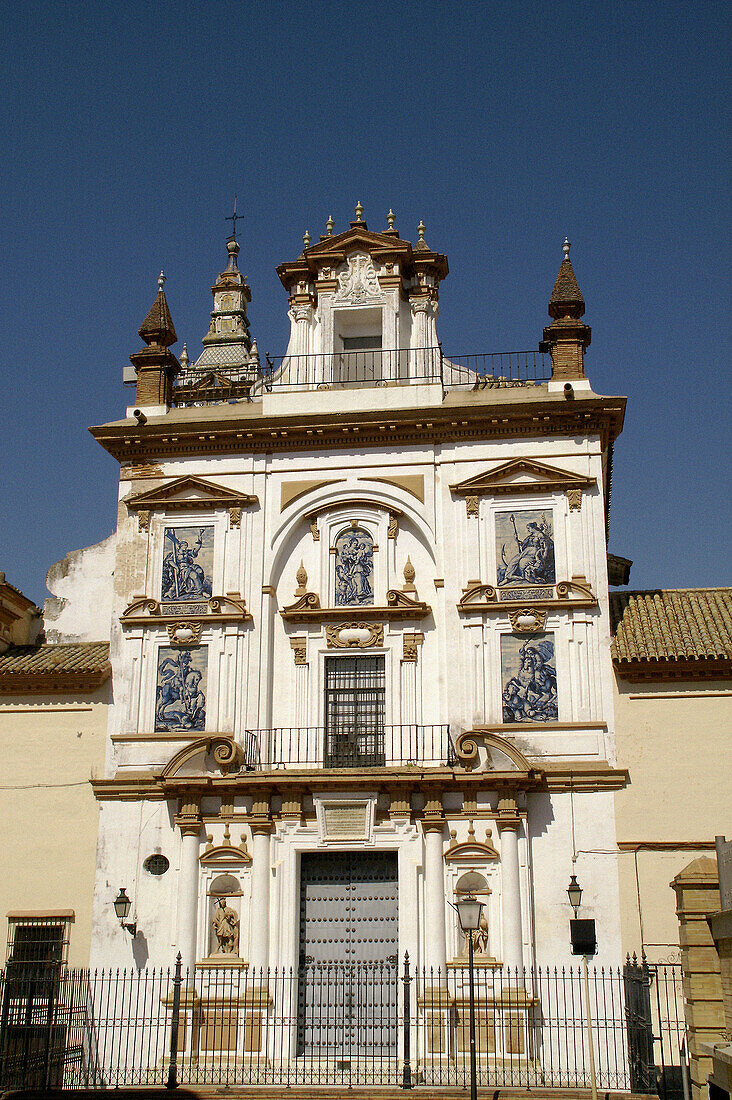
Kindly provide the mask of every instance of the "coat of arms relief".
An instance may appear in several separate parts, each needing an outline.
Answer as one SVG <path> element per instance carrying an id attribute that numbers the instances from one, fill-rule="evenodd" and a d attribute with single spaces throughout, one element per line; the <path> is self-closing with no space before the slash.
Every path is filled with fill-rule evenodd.
<path id="1" fill-rule="evenodd" d="M 352 253 L 347 260 L 347 269 L 337 275 L 338 289 L 335 295 L 335 301 L 342 302 L 346 301 L 352 304 L 358 304 L 382 300 L 382 293 L 371 257 L 366 253 Z"/>

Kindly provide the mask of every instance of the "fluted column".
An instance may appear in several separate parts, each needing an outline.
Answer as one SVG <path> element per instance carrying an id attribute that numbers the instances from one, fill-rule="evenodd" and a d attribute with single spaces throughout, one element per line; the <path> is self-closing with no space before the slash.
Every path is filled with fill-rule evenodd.
<path id="1" fill-rule="evenodd" d="M 271 863 L 270 854 L 270 835 L 273 827 L 271 821 L 260 819 L 251 822 L 252 836 L 252 890 L 249 955 L 250 973 L 255 980 L 266 974 L 269 964 L 270 896 Z"/>
<path id="2" fill-rule="evenodd" d="M 175 820 L 181 832 L 181 853 L 178 889 L 178 949 L 181 953 L 184 976 L 187 969 L 192 979 L 196 960 L 198 893 L 199 889 L 199 859 L 201 820 L 199 803 L 195 797 L 186 795 L 181 800 L 179 812 Z"/>
<path id="3" fill-rule="evenodd" d="M 512 969 L 523 967 L 523 950 L 518 833 L 520 818 L 516 812 L 514 802 L 513 807 L 501 805 L 499 810 L 498 826 L 501 836 L 502 928 L 503 965 Z"/>

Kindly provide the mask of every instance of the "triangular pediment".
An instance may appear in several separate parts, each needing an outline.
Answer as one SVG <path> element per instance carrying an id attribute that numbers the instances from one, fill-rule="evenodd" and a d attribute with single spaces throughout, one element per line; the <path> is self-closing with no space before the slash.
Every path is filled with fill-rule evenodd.
<path id="1" fill-rule="evenodd" d="M 337 257 L 345 253 L 360 250 L 370 253 L 384 251 L 391 253 L 402 253 L 407 256 L 411 254 L 412 248 L 410 242 L 388 233 L 379 233 L 357 226 L 339 234 L 328 237 L 308 248 L 305 254 L 307 260 Z"/>
<path id="2" fill-rule="evenodd" d="M 547 492 L 589 488 L 596 483 L 594 479 L 529 459 L 513 459 L 487 472 L 476 475 L 451 487 L 452 492 L 466 496 L 517 494 L 529 492 Z"/>
<path id="3" fill-rule="evenodd" d="M 195 476 L 183 476 L 169 483 L 126 498 L 124 502 L 130 510 L 160 511 L 189 510 L 204 508 L 220 508 L 225 509 L 249 507 L 258 503 L 257 497 L 224 487 Z"/>

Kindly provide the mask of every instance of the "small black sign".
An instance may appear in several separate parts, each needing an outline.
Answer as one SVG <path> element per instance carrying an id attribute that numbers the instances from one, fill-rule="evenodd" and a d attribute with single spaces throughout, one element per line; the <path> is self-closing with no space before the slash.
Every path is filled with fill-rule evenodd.
<path id="1" fill-rule="evenodd" d="M 596 932 L 594 919 L 570 919 L 570 930 L 572 951 L 573 955 L 590 955 L 594 956 L 597 952 Z"/>

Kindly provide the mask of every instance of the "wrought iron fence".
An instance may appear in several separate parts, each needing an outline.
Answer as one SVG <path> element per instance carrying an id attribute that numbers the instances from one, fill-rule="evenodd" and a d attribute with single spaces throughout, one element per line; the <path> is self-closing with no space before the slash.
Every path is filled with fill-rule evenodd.
<path id="1" fill-rule="evenodd" d="M 351 729 L 324 727 L 283 727 L 246 731 L 241 739 L 246 762 L 252 770 L 280 769 L 295 765 L 307 768 L 364 768 L 400 766 L 437 767 L 452 766 L 456 758 L 448 724 L 419 725 L 415 724 L 375 725 L 361 729 L 356 725 Z"/>
<path id="2" fill-rule="evenodd" d="M 316 354 L 266 357 L 266 364 L 198 370 L 190 368 L 180 372 L 175 381 L 172 399 L 173 406 L 181 407 L 243 401 L 264 393 L 404 385 L 419 383 L 440 383 L 445 390 L 456 388 L 477 389 L 538 384 L 552 377 L 548 355 L 538 351 L 487 353 L 446 357 L 438 345 L 433 347 L 400 349 L 373 349 Z"/>
<path id="3" fill-rule="evenodd" d="M 417 970 L 393 956 L 381 962 L 314 964 L 304 960 L 298 968 L 260 971 L 220 966 L 221 956 L 190 974 L 180 968 L 137 971 L 57 970 L 53 975 L 16 978 L 8 971 L 0 977 L 0 1079 L 6 1087 L 59 1088 L 103 1088 L 134 1085 L 260 1085 L 379 1084 L 414 1088 L 422 1085 L 464 1087 L 469 1081 L 468 968 L 460 959 L 445 972 Z M 650 1046 L 640 1067 L 627 968 L 590 969 L 588 1004 L 579 968 L 502 969 L 486 958 L 475 969 L 477 1076 L 481 1087 L 587 1088 L 590 1083 L 588 1012 L 592 1030 L 597 1084 L 603 1090 L 663 1093 L 663 1076 Z M 661 1000 L 677 992 L 674 978 L 658 970 L 652 980 Z M 684 1025 L 667 1018 L 668 1035 L 680 1048 Z"/>

